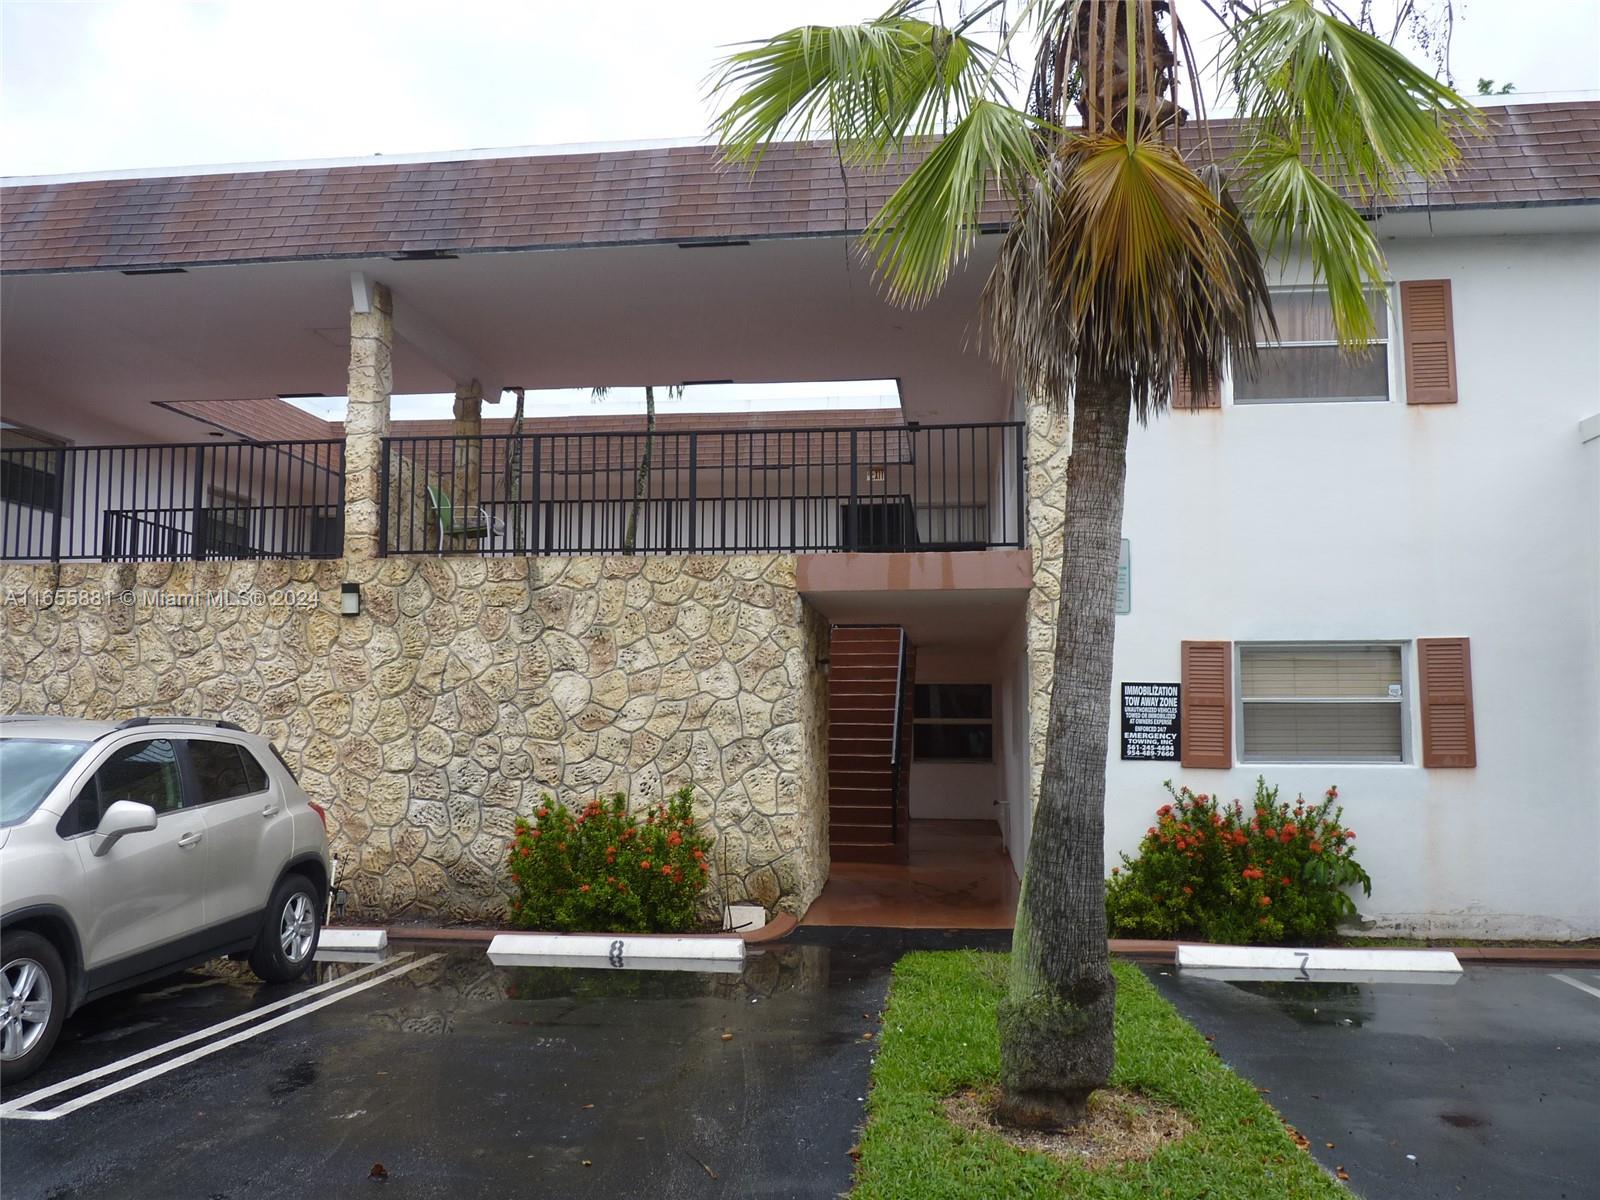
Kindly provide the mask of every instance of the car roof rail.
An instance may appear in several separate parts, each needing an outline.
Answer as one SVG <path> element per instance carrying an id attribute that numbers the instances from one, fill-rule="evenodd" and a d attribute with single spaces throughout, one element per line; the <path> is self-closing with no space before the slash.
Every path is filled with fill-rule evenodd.
<path id="1" fill-rule="evenodd" d="M 218 729 L 240 732 L 248 732 L 241 726 L 229 720 L 167 716 L 148 717 L 142 716 L 123 720 L 116 727 L 118 731 L 160 724 L 184 724 L 212 726 Z"/>

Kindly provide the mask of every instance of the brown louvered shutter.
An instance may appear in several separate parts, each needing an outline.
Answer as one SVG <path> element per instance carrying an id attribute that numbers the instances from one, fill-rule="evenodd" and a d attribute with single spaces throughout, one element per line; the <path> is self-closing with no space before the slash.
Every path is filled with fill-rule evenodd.
<path id="1" fill-rule="evenodd" d="M 1458 395 L 1453 334 L 1451 283 L 1448 279 L 1407 281 L 1399 283 L 1404 347 L 1407 404 L 1448 404 L 1457 402 Z"/>
<path id="2" fill-rule="evenodd" d="M 1180 731 L 1180 758 L 1183 766 L 1197 768 L 1228 768 L 1232 766 L 1231 747 L 1232 708 L 1231 695 L 1231 643 L 1226 641 L 1183 641 L 1181 646 Z"/>
<path id="3" fill-rule="evenodd" d="M 1209 388 L 1197 393 L 1193 388 L 1187 371 L 1180 368 L 1173 386 L 1170 404 L 1172 408 L 1189 410 L 1220 408 L 1220 380 L 1214 377 Z"/>
<path id="4" fill-rule="evenodd" d="M 1472 696 L 1469 638 L 1424 638 L 1417 641 L 1422 733 L 1422 763 L 1423 767 L 1468 768 L 1476 766 L 1474 716 Z"/>

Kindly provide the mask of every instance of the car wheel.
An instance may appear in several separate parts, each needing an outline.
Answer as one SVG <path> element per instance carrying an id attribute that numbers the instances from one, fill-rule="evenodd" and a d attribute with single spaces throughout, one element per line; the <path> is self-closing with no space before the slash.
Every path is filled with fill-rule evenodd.
<path id="1" fill-rule="evenodd" d="M 32 932 L 19 932 L 5 936 L 0 965 L 0 1082 L 11 1084 L 33 1073 L 49 1055 L 62 1026 L 68 1001 L 66 972 L 59 953 L 48 940 Z"/>
<path id="2" fill-rule="evenodd" d="M 252 970 L 266 982 L 288 982 L 300 977 L 311 964 L 320 934 L 320 917 L 317 891 L 309 881 L 298 875 L 290 875 L 279 883 L 268 906 L 266 919 L 249 959 Z"/>

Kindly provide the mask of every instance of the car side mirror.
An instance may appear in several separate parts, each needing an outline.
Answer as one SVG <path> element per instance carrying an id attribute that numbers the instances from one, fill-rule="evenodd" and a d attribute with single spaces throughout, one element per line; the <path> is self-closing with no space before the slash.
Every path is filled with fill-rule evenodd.
<path id="1" fill-rule="evenodd" d="M 117 841 L 127 834 L 151 831 L 157 828 L 157 814 L 150 805 L 124 800 L 113 803 L 106 811 L 96 829 L 92 852 L 96 857 L 105 855 Z"/>

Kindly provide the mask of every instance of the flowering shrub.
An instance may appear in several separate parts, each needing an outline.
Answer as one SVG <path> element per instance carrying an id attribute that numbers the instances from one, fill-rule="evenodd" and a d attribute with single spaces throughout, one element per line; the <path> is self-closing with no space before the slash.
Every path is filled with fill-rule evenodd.
<path id="1" fill-rule="evenodd" d="M 518 927 L 553 931 L 680 932 L 693 926 L 697 900 L 708 879 L 711 839 L 696 832 L 692 809 L 692 789 L 686 785 L 668 800 L 649 809 L 642 822 L 628 812 L 625 798 L 620 792 L 606 801 L 596 799 L 576 811 L 543 795 L 532 821 L 519 817 L 509 848 L 509 867 L 515 889 L 509 910 L 512 923 Z"/>
<path id="2" fill-rule="evenodd" d="M 1113 934 L 1146 937 L 1198 937 L 1212 942 L 1238 943 L 1328 939 L 1341 921 L 1358 915 L 1355 904 L 1345 889 L 1358 884 L 1370 896 L 1371 879 L 1353 857 L 1354 832 L 1344 826 L 1335 787 L 1329 787 L 1321 804 L 1279 802 L 1277 789 L 1258 779 L 1252 809 L 1247 813 L 1238 800 L 1225 806 L 1211 797 L 1165 784 L 1173 802 L 1160 807 L 1134 858 L 1124 854 L 1107 885 L 1108 918 Z"/>

